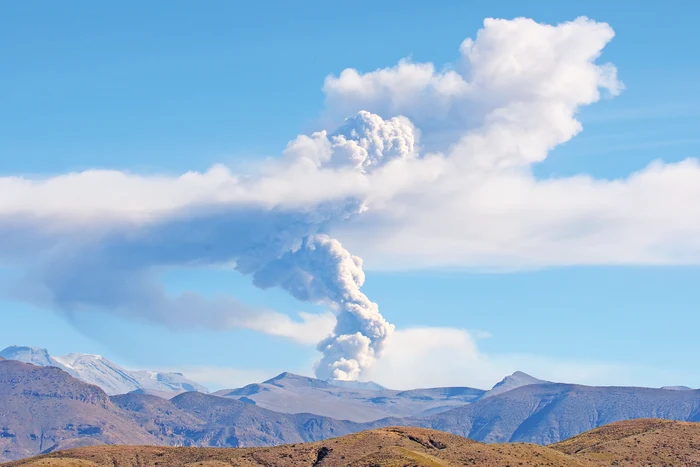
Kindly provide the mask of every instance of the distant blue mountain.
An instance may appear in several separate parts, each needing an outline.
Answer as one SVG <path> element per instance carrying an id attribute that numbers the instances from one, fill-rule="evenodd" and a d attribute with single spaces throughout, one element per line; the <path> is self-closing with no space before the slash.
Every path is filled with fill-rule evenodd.
<path id="1" fill-rule="evenodd" d="M 491 391 L 457 387 L 419 389 L 403 391 L 355 389 L 335 386 L 326 381 L 285 373 L 262 383 L 213 395 L 188 391 L 169 400 L 151 395 L 134 393 L 109 397 L 102 389 L 79 380 L 59 368 L 33 365 L 0 358 L 0 431 L 0 461 L 34 455 L 43 451 L 104 443 L 181 445 L 233 447 L 242 446 L 261 446 L 319 440 L 364 430 L 394 425 L 416 426 L 441 430 L 486 442 L 523 442 L 550 444 L 614 421 L 641 418 L 659 418 L 700 422 L 700 390 L 622 387 L 597 387 L 543 382 L 523 373 L 517 373 L 506 378 Z M 358 414 L 367 418 L 384 413 L 414 413 L 410 416 L 394 416 L 360 422 L 325 416 L 325 412 Z M 279 410 L 269 410 L 272 404 Z"/>
<path id="2" fill-rule="evenodd" d="M 219 390 L 216 395 L 240 400 L 275 411 L 294 414 L 301 413 L 312 413 L 317 415 L 358 422 L 369 422 L 389 417 L 421 416 L 441 412 L 465 405 L 480 398 L 485 390 L 463 387 L 422 389 L 405 391 L 391 390 L 372 382 L 342 381 L 327 381 L 285 372 L 262 383 L 251 384 L 237 389 Z"/>
<path id="3" fill-rule="evenodd" d="M 407 424 L 446 431 L 484 442 L 526 442 L 546 445 L 560 441 L 602 425 L 622 420 L 645 418 L 657 418 L 687 421 L 700 421 L 700 390 L 675 390 L 629 387 L 595 387 L 567 384 L 545 383 L 523 386 L 473 403 L 465 406 L 425 418 L 405 420 Z"/>

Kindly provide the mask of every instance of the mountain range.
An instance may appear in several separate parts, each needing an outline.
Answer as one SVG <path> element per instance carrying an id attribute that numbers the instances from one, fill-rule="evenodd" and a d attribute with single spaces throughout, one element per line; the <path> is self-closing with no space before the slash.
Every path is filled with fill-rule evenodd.
<path id="1" fill-rule="evenodd" d="M 68 448 L 101 444 L 135 444 L 214 447 L 262 446 L 317 441 L 361 431 L 389 426 L 411 426 L 439 430 L 486 442 L 524 441 L 544 445 L 557 442 L 604 424 L 622 420 L 653 417 L 687 421 L 700 421 L 700 391 L 621 387 L 595 387 L 545 382 L 520 373 L 509 376 L 494 387 L 494 393 L 468 388 L 438 388 L 403 391 L 347 388 L 335 386 L 326 381 L 285 373 L 259 384 L 213 394 L 186 392 L 169 399 L 136 392 L 109 397 L 101 388 L 81 381 L 59 367 L 42 366 L 2 358 L 0 368 L 0 462 Z M 312 412 L 343 412 L 347 404 L 367 421 L 351 421 Z M 387 411 L 396 415 L 374 419 Z M 314 407 L 312 399 L 316 396 L 321 403 Z M 273 410 L 262 406 L 268 403 L 277 407 Z M 284 404 L 291 399 L 299 405 Z"/>
<path id="2" fill-rule="evenodd" d="M 217 391 L 215 395 L 234 399 L 278 412 L 293 413 L 308 413 L 358 422 L 368 422 L 388 417 L 422 416 L 444 411 L 470 403 L 482 397 L 487 391 L 465 387 L 435 388 L 400 391 L 383 388 L 379 389 L 377 383 L 367 383 L 363 386 L 351 385 L 339 386 L 337 382 L 329 382 L 285 372 L 260 384 L 251 384 L 241 388 Z"/>
<path id="3" fill-rule="evenodd" d="M 418 428 L 390 427 L 348 435 L 321 442 L 293 444 L 269 448 L 241 449 L 219 449 L 149 446 L 102 446 L 72 449 L 9 464 L 5 467 L 32 467 L 47 466 L 80 467 L 136 467 L 155 466 L 188 467 L 274 466 L 281 467 L 307 466 L 320 467 L 394 467 L 398 466 L 437 467 L 474 465 L 483 467 L 508 466 L 550 467 L 643 466 L 685 467 L 700 465 L 700 424 L 645 419 L 610 424 L 547 447 L 523 443 L 487 445 L 443 432 Z"/>
<path id="4" fill-rule="evenodd" d="M 407 424 L 446 431 L 484 442 L 526 442 L 544 445 L 557 442 L 599 426 L 617 421 L 641 418 L 656 418 L 689 421 L 700 421 L 700 391 L 692 390 L 685 391 L 630 387 L 600 387 L 555 383 L 546 383 L 523 386 L 476 402 L 469 405 L 421 419 L 408 419 Z"/>
<path id="5" fill-rule="evenodd" d="M 0 460 L 16 459 L 51 451 L 55 449 L 96 444 L 162 444 L 158 439 L 137 425 L 111 402 L 105 392 L 97 386 L 89 385 L 78 380 L 59 368 L 38 366 L 10 360 L 0 360 L 0 448 Z"/>
<path id="6" fill-rule="evenodd" d="M 83 381 L 100 387 L 109 395 L 121 394 L 136 391 L 157 395 L 163 397 L 170 397 L 187 391 L 208 392 L 205 387 L 187 378 L 180 373 L 170 373 L 144 370 L 136 371 L 127 370 L 99 355 L 72 353 L 65 356 L 51 356 L 47 350 L 39 347 L 17 346 L 13 345 L 0 351 L 0 356 L 8 360 L 14 360 L 45 367 L 56 367 Z"/>

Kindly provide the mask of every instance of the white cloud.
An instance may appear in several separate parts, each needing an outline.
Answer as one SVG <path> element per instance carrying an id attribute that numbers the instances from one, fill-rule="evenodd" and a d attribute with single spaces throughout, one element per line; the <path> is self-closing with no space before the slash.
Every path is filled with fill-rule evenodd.
<path id="1" fill-rule="evenodd" d="M 249 384 L 265 381 L 284 371 L 255 369 L 239 369 L 226 367 L 206 366 L 184 366 L 181 367 L 165 369 L 162 371 L 179 372 L 183 374 L 188 378 L 204 386 L 209 390 L 213 392 L 221 389 L 232 389 L 242 387 Z"/>
<path id="2" fill-rule="evenodd" d="M 532 166 L 583 129 L 576 117 L 579 107 L 599 101 L 602 91 L 615 96 L 622 88 L 613 65 L 597 63 L 603 49 L 614 36 L 611 26 L 584 18 L 552 26 L 521 18 L 512 21 L 487 19 L 475 38 L 462 42 L 459 60 L 440 69 L 433 64 L 401 61 L 396 66 L 367 73 L 349 69 L 325 81 L 327 114 L 351 116 L 336 132 L 322 131 L 293 140 L 279 160 L 266 162 L 249 174 L 235 174 L 223 166 L 176 176 L 146 176 L 107 170 L 93 170 L 38 179 L 0 176 L 0 261 L 26 270 L 23 295 L 67 311 L 98 308 L 183 329 L 193 325 L 246 327 L 299 340 L 301 335 L 316 336 L 328 329 L 328 316 L 302 316 L 302 322 L 225 300 L 212 302 L 193 295 L 166 297 L 157 278 L 157 269 L 192 264 L 206 267 L 231 264 L 261 287 L 279 286 L 298 298 L 324 304 L 337 313 L 350 310 L 355 318 L 339 320 L 337 350 L 382 348 L 381 340 L 389 336 L 375 325 L 386 325 L 375 304 L 362 294 L 362 256 L 370 267 L 388 269 L 427 267 L 506 269 L 582 264 L 700 264 L 700 165 L 696 158 L 669 165 L 660 161 L 624 178 L 603 181 L 586 175 L 538 180 L 532 174 Z M 441 338 L 453 343 L 476 363 L 484 361 L 466 336 L 445 331 Z M 337 364 L 357 371 L 373 363 L 374 353 L 346 361 L 334 351 Z M 326 239 L 335 246 L 322 255 L 319 239 Z M 385 361 L 398 360 L 388 349 Z M 343 245 L 326 236 L 329 232 L 343 241 Z M 379 339 L 367 344 L 370 333 Z"/>
<path id="3" fill-rule="evenodd" d="M 365 173 L 393 160 L 413 157 L 418 137 L 417 131 L 405 117 L 394 117 L 388 120 L 366 111 L 359 111 L 355 117 L 347 118 L 343 124 L 337 131 L 330 135 L 325 131 L 315 133 L 310 137 L 301 135 L 287 145 L 284 155 L 293 165 L 307 160 L 314 168 L 331 167 L 349 167 Z"/>
<path id="4" fill-rule="evenodd" d="M 428 139 L 435 132 L 444 151 L 417 162 L 409 161 L 396 178 L 406 180 L 405 173 L 423 173 L 424 179 L 411 178 L 399 187 L 377 174 L 373 187 L 393 187 L 393 191 L 377 188 L 368 194 L 368 211 L 354 223 L 340 225 L 333 231 L 356 253 L 366 258 L 369 268 L 384 269 L 439 267 L 490 269 L 510 269 L 564 265 L 615 264 L 698 264 L 700 260 L 700 168 L 697 158 L 670 165 L 659 161 L 623 179 L 599 180 L 585 175 L 539 180 L 532 175 L 531 166 L 545 159 L 553 148 L 571 139 L 583 129 L 576 116 L 579 107 L 599 100 L 601 88 L 615 96 L 622 88 L 613 65 L 594 63 L 614 33 L 608 25 L 583 18 L 556 26 L 543 25 L 522 18 L 511 21 L 487 20 L 475 40 L 468 39 L 461 45 L 462 58 L 445 71 L 435 72 L 435 66 L 401 61 L 397 66 L 363 74 L 351 69 L 326 80 L 327 105 L 330 114 L 363 108 L 389 115 L 399 113 L 410 118 Z"/>
<path id="5" fill-rule="evenodd" d="M 386 121 L 365 111 L 348 121 L 339 132 L 300 136 L 289 145 L 282 160 L 262 165 L 258 173 L 238 175 L 219 165 L 204 173 L 189 173 L 179 176 L 142 176 L 114 171 L 95 170 L 36 180 L 13 177 L 0 178 L 0 215 L 9 229 L 0 233 L 14 255 L 55 246 L 55 232 L 86 237 L 119 226 L 158 224 L 170 219 L 192 217 L 204 208 L 219 207 L 225 215 L 232 209 L 313 211 L 321 203 L 358 199 L 364 206 L 330 219 L 326 226 L 373 269 L 440 267 L 498 269 L 586 264 L 700 264 L 700 167 L 696 158 L 669 165 L 659 161 L 627 177 L 602 181 L 585 175 L 539 180 L 532 175 L 530 165 L 544 159 L 552 148 L 576 135 L 582 127 L 575 117 L 578 107 L 598 101 L 601 88 L 615 95 L 621 88 L 614 66 L 594 63 L 614 34 L 610 26 L 583 18 L 552 27 L 521 18 L 511 21 L 489 19 L 474 40 L 468 39 L 461 45 L 461 59 L 439 72 L 433 64 L 402 61 L 395 67 L 364 73 L 349 69 L 325 81 L 328 111 L 337 114 L 365 109 L 392 117 Z M 439 153 L 421 153 L 419 135 L 439 133 L 450 127 L 446 150 Z M 26 223 L 41 222 L 41 231 L 26 235 Z"/>
<path id="6" fill-rule="evenodd" d="M 331 334 L 336 322 L 336 316 L 329 312 L 314 314 L 302 312 L 299 313 L 300 321 L 294 320 L 285 314 L 273 312 L 267 312 L 248 317 L 244 322 L 234 322 L 229 326 L 239 328 L 243 327 L 263 333 L 275 336 L 284 337 L 306 345 L 314 345 Z"/>
<path id="7" fill-rule="evenodd" d="M 340 226 L 333 232 L 354 252 L 365 258 L 367 266 L 374 269 L 441 267 L 486 269 L 506 269 L 574 265 L 639 265 L 700 264 L 700 206 L 696 201 L 700 196 L 700 165 L 696 158 L 673 164 L 656 163 L 622 180 L 597 180 L 585 175 L 559 179 L 537 180 L 528 173 L 508 171 L 485 174 L 454 175 L 457 171 L 446 170 L 433 185 L 423 184 L 372 209 L 354 223 Z"/>
<path id="8" fill-rule="evenodd" d="M 485 353 L 479 350 L 474 336 L 468 331 L 453 328 L 420 327 L 397 330 L 388 342 L 384 356 L 369 370 L 364 374 L 363 379 L 372 380 L 391 388 L 404 389 L 424 387 L 463 386 L 489 389 L 504 377 L 517 371 L 523 371 L 537 378 L 549 381 L 593 385 L 625 385 L 658 386 L 670 384 L 674 381 L 688 381 L 689 375 L 676 373 L 657 368 L 646 367 L 637 363 L 591 361 L 522 354 Z"/>
<path id="9" fill-rule="evenodd" d="M 549 381 L 590 385 L 629 385 L 649 387 L 678 384 L 697 386 L 697 377 L 691 373 L 686 373 L 648 366 L 639 363 L 559 358 L 541 355 L 509 353 L 486 353 L 479 349 L 477 343 L 479 339 L 484 338 L 484 331 L 473 332 L 461 329 L 442 327 L 417 327 L 398 330 L 393 334 L 387 344 L 384 356 L 363 374 L 363 380 L 371 380 L 393 389 L 411 389 L 425 387 L 439 387 L 462 386 L 489 389 L 506 376 L 517 371 L 523 371 L 537 378 Z M 226 388 L 236 388 L 269 379 L 290 368 L 264 369 L 245 369 L 211 366 L 185 366 L 160 370 L 182 373 L 213 391 Z M 298 374 L 312 375 L 311 365 L 307 364 L 292 370 Z"/>
<path id="10" fill-rule="evenodd" d="M 437 72 L 433 63 L 413 63 L 405 58 L 394 67 L 363 73 L 353 69 L 346 69 L 338 76 L 327 76 L 325 86 L 327 113 L 343 117 L 365 109 L 385 116 L 404 115 L 426 134 L 437 133 L 443 138 L 451 136 L 458 139 L 471 129 L 496 126 L 494 120 L 500 120 L 500 125 L 509 122 L 519 125 L 519 130 L 526 131 L 531 123 L 541 124 L 543 118 L 554 124 L 558 131 L 570 133 L 579 127 L 567 113 L 579 106 L 598 101 L 601 87 L 612 94 L 618 94 L 622 87 L 616 76 L 616 69 L 611 65 L 598 65 L 594 63 L 605 46 L 615 34 L 609 25 L 582 18 L 555 26 L 539 24 L 530 19 L 518 18 L 513 20 L 487 19 L 474 40 L 467 38 L 460 47 L 461 59 Z M 438 146 L 444 146 L 446 142 L 440 140 Z"/>
<path id="11" fill-rule="evenodd" d="M 335 325 L 335 316 L 331 313 L 311 314 L 313 313 L 299 313 L 300 321 L 294 321 L 289 316 L 279 313 L 274 313 L 274 319 L 268 319 L 263 315 L 259 315 L 249 320 L 244 326 L 250 329 L 274 336 L 286 337 L 303 344 L 314 345 L 331 334 Z"/>

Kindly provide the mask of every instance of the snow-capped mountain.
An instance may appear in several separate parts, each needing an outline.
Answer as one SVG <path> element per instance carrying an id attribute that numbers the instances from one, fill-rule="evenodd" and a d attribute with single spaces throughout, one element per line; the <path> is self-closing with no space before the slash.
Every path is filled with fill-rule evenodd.
<path id="1" fill-rule="evenodd" d="M 110 361 L 98 355 L 80 354 L 72 353 L 65 356 L 54 358 L 61 366 L 71 372 L 80 380 L 99 386 L 107 393 L 111 395 L 127 393 L 141 388 L 138 382 L 129 372 Z"/>
<path id="2" fill-rule="evenodd" d="M 185 377 L 182 373 L 172 372 L 159 372 L 147 370 L 139 370 L 130 372 L 144 390 L 154 392 L 187 392 L 194 391 L 204 393 L 208 393 L 207 388 Z"/>
<path id="3" fill-rule="evenodd" d="M 0 356 L 9 360 L 16 360 L 40 366 L 53 366 L 58 367 L 84 382 L 98 386 L 110 395 L 123 394 L 135 391 L 143 392 L 166 397 L 171 397 L 182 392 L 195 391 L 207 393 L 207 389 L 179 373 L 170 373 L 142 370 L 137 371 L 127 370 L 99 355 L 73 353 L 63 356 L 51 356 L 46 349 L 35 347 L 10 346 L 0 352 Z"/>
<path id="4" fill-rule="evenodd" d="M 13 345 L 0 351 L 0 356 L 8 360 L 15 360 L 40 366 L 61 366 L 49 354 L 45 349 L 35 347 L 17 346 Z"/>

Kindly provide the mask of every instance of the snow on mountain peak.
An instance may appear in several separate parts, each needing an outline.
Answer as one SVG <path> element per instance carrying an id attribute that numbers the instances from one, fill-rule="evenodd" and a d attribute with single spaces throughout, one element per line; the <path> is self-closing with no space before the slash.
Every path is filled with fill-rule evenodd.
<path id="1" fill-rule="evenodd" d="M 15 360 L 40 366 L 58 366 L 49 354 L 47 350 L 39 347 L 22 346 L 12 345 L 0 351 L 0 356 L 9 360 Z"/>
<path id="2" fill-rule="evenodd" d="M 189 391 L 208 392 L 206 388 L 178 373 L 163 373 L 149 370 L 135 371 L 127 370 L 100 355 L 90 354 L 73 353 L 63 356 L 52 357 L 44 348 L 12 346 L 0 351 L 0 356 L 6 359 L 17 360 L 41 366 L 55 366 L 64 370 L 73 376 L 87 383 L 99 386 L 109 395 L 124 394 L 137 390 L 142 390 L 155 393 L 172 393 L 176 394 Z"/>
<path id="3" fill-rule="evenodd" d="M 127 393 L 140 388 L 138 381 L 131 375 L 129 371 L 122 368 L 110 361 L 98 355 L 72 353 L 62 357 L 54 357 L 55 360 L 76 373 L 78 378 L 86 382 L 99 386 L 110 395 Z"/>

